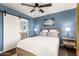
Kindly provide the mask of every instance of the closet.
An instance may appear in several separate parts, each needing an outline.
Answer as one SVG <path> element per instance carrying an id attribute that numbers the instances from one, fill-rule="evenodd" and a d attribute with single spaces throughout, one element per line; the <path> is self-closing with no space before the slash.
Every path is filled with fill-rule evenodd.
<path id="1" fill-rule="evenodd" d="M 16 48 L 17 44 L 20 41 L 20 33 L 19 32 L 20 32 L 20 20 L 19 20 L 19 17 L 15 16 L 16 15 L 8 14 L 8 13 L 2 13 L 4 15 L 2 16 L 3 18 L 2 18 L 2 25 L 0 24 L 0 26 L 2 26 L 2 38 L 0 40 L 2 42 L 2 46 L 1 43 L 0 44 L 1 46 L 0 47 L 3 47 L 1 49 L 4 52 L 10 50 L 10 49 Z M 1 40 L 2 39 L 2 40 Z"/>

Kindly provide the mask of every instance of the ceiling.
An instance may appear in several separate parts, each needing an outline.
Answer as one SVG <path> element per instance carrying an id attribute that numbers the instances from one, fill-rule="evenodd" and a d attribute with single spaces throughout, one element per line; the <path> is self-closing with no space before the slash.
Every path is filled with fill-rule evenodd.
<path id="1" fill-rule="evenodd" d="M 46 12 L 43 13 L 39 12 L 33 13 L 35 12 L 31 13 L 29 12 L 34 8 L 32 7 L 24 6 L 19 3 L 2 3 L 2 5 L 6 6 L 13 9 L 25 14 L 30 16 L 34 18 L 37 17 L 45 15 L 54 13 L 59 12 L 66 10 L 67 10 L 71 9 L 76 8 L 76 3 L 52 3 L 52 6 L 48 7 L 40 8 L 42 9 Z M 30 3 L 28 4 L 34 5 L 34 3 Z M 41 6 L 43 3 L 39 3 Z M 45 4 L 46 3 L 44 3 L 44 4 Z"/>

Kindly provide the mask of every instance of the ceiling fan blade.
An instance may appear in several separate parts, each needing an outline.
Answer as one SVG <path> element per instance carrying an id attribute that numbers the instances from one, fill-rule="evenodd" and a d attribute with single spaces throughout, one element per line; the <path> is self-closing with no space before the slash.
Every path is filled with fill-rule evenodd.
<path id="1" fill-rule="evenodd" d="M 33 7 L 35 7 L 35 6 L 23 3 L 21 3 L 21 5 Z"/>
<path id="2" fill-rule="evenodd" d="M 34 10 L 33 8 L 30 12 L 32 13 Z"/>
<path id="3" fill-rule="evenodd" d="M 44 12 L 41 8 L 39 11 L 43 13 L 44 13 Z"/>
<path id="4" fill-rule="evenodd" d="M 52 6 L 52 4 L 50 2 L 49 4 L 41 5 L 40 4 L 39 8 L 46 7 Z"/>

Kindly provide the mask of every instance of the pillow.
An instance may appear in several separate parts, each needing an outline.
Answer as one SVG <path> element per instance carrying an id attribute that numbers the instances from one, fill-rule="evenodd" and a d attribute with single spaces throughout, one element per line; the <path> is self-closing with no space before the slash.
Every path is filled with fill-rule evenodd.
<path id="1" fill-rule="evenodd" d="M 50 29 L 49 32 L 58 32 L 57 29 Z"/>
<path id="2" fill-rule="evenodd" d="M 51 37 L 58 37 L 58 33 L 56 32 L 48 32 L 48 36 Z"/>
<path id="3" fill-rule="evenodd" d="M 42 30 L 42 32 L 48 32 L 48 30 Z"/>
<path id="4" fill-rule="evenodd" d="M 47 36 L 47 32 L 40 32 L 40 36 Z"/>

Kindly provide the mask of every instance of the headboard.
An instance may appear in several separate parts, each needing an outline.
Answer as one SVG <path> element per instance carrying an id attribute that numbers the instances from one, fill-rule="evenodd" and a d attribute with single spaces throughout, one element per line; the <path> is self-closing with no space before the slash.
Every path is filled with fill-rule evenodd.
<path id="1" fill-rule="evenodd" d="M 48 32 L 59 32 L 61 31 L 57 28 L 50 28 L 48 29 L 44 28 L 40 30 L 40 32 L 44 31 L 43 32 L 45 31 Z"/>
<path id="2" fill-rule="evenodd" d="M 59 32 L 60 31 L 56 28 L 53 28 L 49 29 L 41 29 L 40 34 L 40 36 L 57 36 Z"/>

